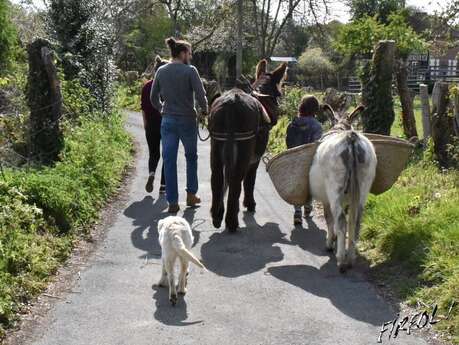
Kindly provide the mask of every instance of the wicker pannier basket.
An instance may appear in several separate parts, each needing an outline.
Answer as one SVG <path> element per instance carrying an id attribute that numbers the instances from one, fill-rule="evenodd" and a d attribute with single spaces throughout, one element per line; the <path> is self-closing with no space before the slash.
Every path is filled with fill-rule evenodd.
<path id="1" fill-rule="evenodd" d="M 414 145 L 402 139 L 380 136 L 367 135 L 374 147 L 378 161 L 376 171 L 376 175 L 371 189 L 371 193 L 377 195 L 389 190 L 397 180 L 407 163 L 414 147 Z"/>
<path id="2" fill-rule="evenodd" d="M 267 171 L 279 195 L 288 203 L 294 205 L 301 205 L 305 204 L 308 198 L 309 190 L 309 172 L 318 143 L 312 143 L 293 148 L 279 154 L 272 158 L 267 164 Z"/>
<path id="3" fill-rule="evenodd" d="M 294 205 L 302 205 L 308 200 L 309 190 L 309 171 L 317 148 L 320 143 L 312 143 L 293 148 L 281 153 L 270 159 L 266 166 L 267 171 L 279 195 L 288 203 Z M 370 139 L 374 146 L 378 161 L 375 180 L 371 189 L 371 193 L 377 195 L 386 191 L 392 187 L 405 167 L 414 146 L 405 140 L 382 135 L 370 134 L 363 134 Z"/>

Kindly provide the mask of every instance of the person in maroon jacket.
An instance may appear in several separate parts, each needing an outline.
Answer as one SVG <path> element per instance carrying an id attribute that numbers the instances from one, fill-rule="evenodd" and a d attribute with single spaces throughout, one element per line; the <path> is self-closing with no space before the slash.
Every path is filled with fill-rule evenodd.
<path id="1" fill-rule="evenodd" d="M 153 80 L 149 80 L 144 85 L 142 89 L 141 101 L 141 105 L 144 127 L 149 150 L 149 159 L 148 163 L 149 175 L 145 188 L 148 193 L 152 193 L 155 174 L 160 157 L 161 125 L 161 113 L 153 107 L 150 100 L 150 96 Z M 161 195 L 165 193 L 165 185 L 164 168 L 162 165 L 161 174 L 161 183 L 159 191 Z"/>

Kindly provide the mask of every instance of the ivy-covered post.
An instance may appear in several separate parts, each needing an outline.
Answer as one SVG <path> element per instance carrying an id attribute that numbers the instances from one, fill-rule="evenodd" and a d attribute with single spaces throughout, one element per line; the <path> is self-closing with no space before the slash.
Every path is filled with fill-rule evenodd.
<path id="1" fill-rule="evenodd" d="M 435 86 L 437 92 L 433 95 L 432 104 L 432 138 L 434 145 L 434 150 L 436 158 L 441 167 L 448 168 L 450 161 L 448 151 L 448 147 L 451 143 L 453 131 L 453 117 L 448 115 L 449 95 L 449 84 L 446 82 L 437 82 Z"/>
<path id="2" fill-rule="evenodd" d="M 62 114 L 62 99 L 59 80 L 57 74 L 57 70 L 53 60 L 53 53 L 50 43 L 43 39 L 38 39 L 27 46 L 29 67 L 29 71 L 26 89 L 27 100 L 30 108 L 30 118 L 29 137 L 30 153 L 34 159 L 39 161 L 45 164 L 49 164 L 56 160 L 63 145 L 63 137 L 59 122 Z"/>
<path id="3" fill-rule="evenodd" d="M 378 134 L 389 135 L 395 116 L 393 105 L 392 90 L 392 79 L 394 67 L 395 41 L 391 40 L 382 40 L 376 45 L 372 59 L 363 69 L 362 76 L 362 102 L 365 107 L 362 117 L 362 123 L 365 132 Z"/>

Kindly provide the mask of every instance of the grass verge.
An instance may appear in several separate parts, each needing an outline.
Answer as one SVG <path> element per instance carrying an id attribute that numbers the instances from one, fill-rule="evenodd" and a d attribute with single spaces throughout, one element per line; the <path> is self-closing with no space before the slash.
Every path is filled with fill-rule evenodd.
<path id="1" fill-rule="evenodd" d="M 427 160 L 421 160 L 410 165 L 404 172 L 392 189 L 379 196 L 371 195 L 367 204 L 361 233 L 360 252 L 369 261 L 371 268 L 370 272 L 378 279 L 389 283 L 389 285 L 401 299 L 412 305 L 421 304 L 430 306 L 437 304 L 441 313 L 446 314 L 453 301 L 459 301 L 459 171 L 441 171 L 432 163 Z M 448 320 L 443 320 L 434 327 L 438 330 L 444 331 L 454 344 L 459 344 L 459 308 L 456 304 Z"/>
<path id="2" fill-rule="evenodd" d="M 28 301 L 44 289 L 50 277 L 68 256 L 77 237 L 88 234 L 91 224 L 97 219 L 99 211 L 109 197 L 119 185 L 126 167 L 131 157 L 131 141 L 124 129 L 122 116 L 116 113 L 106 117 L 86 116 L 79 119 L 80 123 L 76 126 L 68 126 L 65 132 L 65 147 L 61 155 L 61 160 L 51 167 L 32 168 L 21 170 L 5 170 L 5 179 L 0 179 L 0 336 L 4 334 L 5 329 L 11 326 L 17 318 L 17 314 Z"/>

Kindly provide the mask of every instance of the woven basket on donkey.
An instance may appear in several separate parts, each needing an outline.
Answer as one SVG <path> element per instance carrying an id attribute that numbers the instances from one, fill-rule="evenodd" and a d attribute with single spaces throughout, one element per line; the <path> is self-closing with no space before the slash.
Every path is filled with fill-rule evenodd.
<path id="1" fill-rule="evenodd" d="M 385 136 L 369 134 L 370 135 L 365 134 L 370 140 L 374 146 L 378 162 L 377 166 L 375 179 L 371 188 L 371 193 L 377 195 L 389 190 L 397 180 L 407 163 L 414 146 L 410 143 L 402 139 Z"/>
<path id="2" fill-rule="evenodd" d="M 269 175 L 279 195 L 288 203 L 294 205 L 301 205 L 305 204 L 308 198 L 309 190 L 309 171 L 318 143 L 313 143 L 296 147 L 288 150 L 277 155 L 270 160 L 266 167 Z"/>
<path id="3" fill-rule="evenodd" d="M 288 203 L 294 205 L 302 205 L 307 201 L 309 193 L 309 171 L 312 164 L 313 158 L 319 143 L 313 143 L 290 149 L 277 155 L 270 160 L 267 165 L 267 171 L 279 195 Z M 371 189 L 371 193 L 378 195 L 390 189 L 397 179 L 405 167 L 414 146 L 405 140 L 382 135 L 370 134 L 363 134 L 370 139 L 374 146 L 378 161 L 375 180 Z"/>

